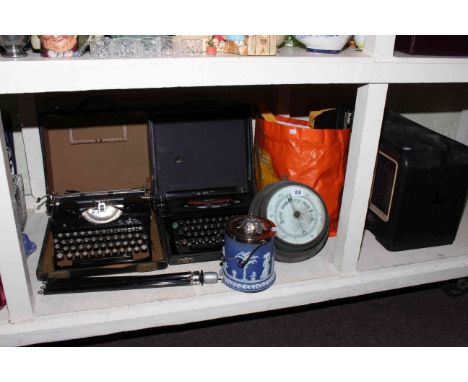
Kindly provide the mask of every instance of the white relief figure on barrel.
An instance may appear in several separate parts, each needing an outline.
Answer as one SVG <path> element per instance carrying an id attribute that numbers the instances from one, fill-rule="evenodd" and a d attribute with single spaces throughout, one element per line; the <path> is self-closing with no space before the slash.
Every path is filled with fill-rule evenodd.
<path id="1" fill-rule="evenodd" d="M 253 272 L 252 273 L 250 277 L 250 281 L 256 281 L 257 279 L 256 277 L 257 275 L 255 271 Z"/>
<path id="2" fill-rule="evenodd" d="M 270 274 L 271 266 L 271 259 L 272 257 L 270 252 L 268 252 L 263 255 L 264 256 L 263 261 L 263 269 L 260 279 L 263 280 L 267 279 Z"/>
<path id="3" fill-rule="evenodd" d="M 259 256 L 253 255 L 248 261 L 243 268 L 243 277 L 239 280 L 245 281 L 249 281 L 248 278 L 247 271 L 250 265 L 253 265 L 257 263 L 258 257 Z M 245 261 L 250 255 L 250 252 L 240 252 L 236 254 L 235 259 L 237 259 L 241 262 Z"/>

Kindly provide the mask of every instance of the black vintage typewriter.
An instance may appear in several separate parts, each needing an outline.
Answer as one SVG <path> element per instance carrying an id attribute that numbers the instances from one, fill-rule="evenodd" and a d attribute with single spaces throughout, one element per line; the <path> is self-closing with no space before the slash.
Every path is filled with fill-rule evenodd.
<path id="1" fill-rule="evenodd" d="M 54 264 L 57 269 L 82 268 L 87 268 L 99 265 L 126 264 L 145 260 L 149 258 L 149 251 L 151 244 L 149 195 L 143 190 L 123 190 L 113 192 L 75 193 L 52 199 L 53 208 L 51 228 L 54 246 Z"/>
<path id="2" fill-rule="evenodd" d="M 68 114 L 51 114 L 41 118 L 41 128 L 48 194 L 47 203 L 50 216 L 48 228 L 37 270 L 38 279 L 67 278 L 125 272 L 145 272 L 167 267 L 166 257 L 159 244 L 159 236 L 154 215 L 151 209 L 151 178 L 147 115 L 140 112 L 91 112 Z"/>
<path id="3" fill-rule="evenodd" d="M 243 106 L 204 104 L 186 104 L 180 107 L 152 113 L 150 125 L 150 140 L 152 144 L 155 204 L 162 241 L 170 264 L 216 260 L 220 259 L 223 243 L 225 222 L 233 216 L 247 213 L 253 194 L 251 149 L 252 145 L 252 133 L 250 108 Z"/>

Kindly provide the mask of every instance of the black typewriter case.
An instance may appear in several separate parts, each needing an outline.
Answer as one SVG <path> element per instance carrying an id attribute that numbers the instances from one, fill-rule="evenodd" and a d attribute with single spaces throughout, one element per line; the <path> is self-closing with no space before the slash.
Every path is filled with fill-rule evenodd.
<path id="1" fill-rule="evenodd" d="M 153 172 L 153 188 L 155 195 L 155 207 L 162 244 L 168 257 L 169 264 L 178 264 L 218 260 L 222 259 L 222 251 L 225 223 L 230 217 L 247 213 L 253 194 L 252 138 L 251 109 L 244 105 L 208 105 L 198 104 L 155 111 L 150 115 L 150 136 Z"/>
<path id="2" fill-rule="evenodd" d="M 139 111 L 111 112 L 93 112 L 50 114 L 40 117 L 41 135 L 46 180 L 49 221 L 36 273 L 39 280 L 55 278 L 68 278 L 129 272 L 144 272 L 167 268 L 167 259 L 160 243 L 156 219 L 151 208 L 151 171 L 149 147 L 148 120 L 146 113 Z M 84 217 L 84 212 L 114 206 L 119 215 L 117 219 L 99 224 Z M 80 253 L 73 261 L 57 260 L 57 245 L 68 246 L 66 251 Z M 87 245 L 99 246 L 93 254 L 85 249 Z M 124 252 L 135 247 L 140 240 L 139 252 Z"/>

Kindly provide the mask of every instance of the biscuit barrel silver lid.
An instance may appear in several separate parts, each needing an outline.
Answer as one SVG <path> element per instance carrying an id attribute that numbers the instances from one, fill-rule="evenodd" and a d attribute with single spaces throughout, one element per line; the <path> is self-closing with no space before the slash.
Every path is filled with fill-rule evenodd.
<path id="1" fill-rule="evenodd" d="M 233 239 L 239 242 L 252 244 L 271 241 L 276 233 L 276 227 L 274 223 L 267 219 L 251 214 L 249 215 L 243 215 L 232 218 L 226 224 L 226 234 Z"/>

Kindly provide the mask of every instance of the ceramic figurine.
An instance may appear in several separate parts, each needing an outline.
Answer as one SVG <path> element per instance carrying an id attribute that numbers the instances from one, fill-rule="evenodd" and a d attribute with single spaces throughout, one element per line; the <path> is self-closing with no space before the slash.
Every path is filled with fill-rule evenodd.
<path id="1" fill-rule="evenodd" d="M 69 58 L 73 57 L 75 53 L 78 49 L 78 35 L 40 35 L 41 43 L 41 50 L 42 56 L 50 58 Z"/>

